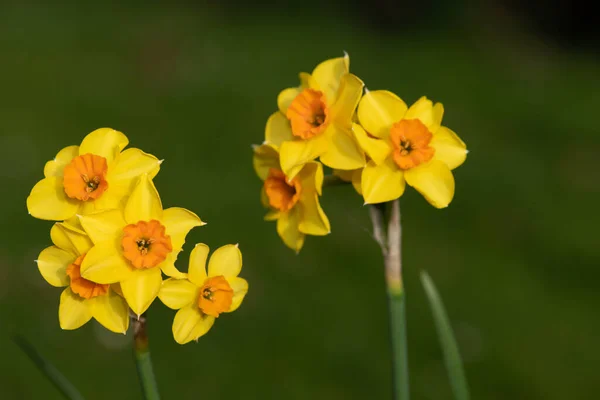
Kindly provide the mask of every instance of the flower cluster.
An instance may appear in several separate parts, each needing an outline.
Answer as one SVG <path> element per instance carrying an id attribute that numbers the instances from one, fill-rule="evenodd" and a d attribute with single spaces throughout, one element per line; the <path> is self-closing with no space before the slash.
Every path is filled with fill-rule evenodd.
<path id="1" fill-rule="evenodd" d="M 209 247 L 199 243 L 192 253 L 188 273 L 180 272 L 175 263 L 190 230 L 205 224 L 197 215 L 187 209 L 175 207 L 164 209 L 153 181 L 160 168 L 161 160 L 136 148 L 123 149 L 128 145 L 128 137 L 115 130 L 103 127 L 87 135 L 79 146 L 70 146 L 63 149 L 44 168 L 44 178 L 35 185 L 27 199 L 28 212 L 36 218 L 55 221 L 50 233 L 53 245 L 40 252 L 37 262 L 40 273 L 50 285 L 65 288 L 60 297 L 59 320 L 62 329 L 77 329 L 93 318 L 112 332 L 123 333 L 127 331 L 131 314 L 138 317 L 146 311 L 158 296 L 170 308 L 179 309 L 173 324 L 173 333 L 176 341 L 183 344 L 197 339 L 208 331 L 220 313 L 233 311 L 240 305 L 248 289 L 247 281 L 237 276 L 241 269 L 241 254 L 236 244 L 225 246 L 215 251 L 208 266 L 208 274 L 203 270 Z M 163 282 L 163 274 L 169 278 Z"/>
<path id="2" fill-rule="evenodd" d="M 287 246 L 297 251 L 303 246 L 305 235 L 324 235 L 330 233 L 330 224 L 319 203 L 323 182 L 323 164 L 333 170 L 333 174 L 346 181 L 351 182 L 367 204 L 392 201 L 401 197 L 407 183 L 421 193 L 430 204 L 437 208 L 447 207 L 454 196 L 455 185 L 452 170 L 465 162 L 467 152 L 465 143 L 449 128 L 442 126 L 443 106 L 423 97 L 409 107 L 397 95 L 385 90 L 367 91 L 361 79 L 349 72 L 349 55 L 327 60 L 319 64 L 311 74 L 300 73 L 300 86 L 283 90 L 277 98 L 278 110 L 269 117 L 266 126 L 264 144 L 254 147 L 254 169 L 263 182 L 262 203 L 269 210 L 264 219 L 277 221 L 277 232 Z"/>

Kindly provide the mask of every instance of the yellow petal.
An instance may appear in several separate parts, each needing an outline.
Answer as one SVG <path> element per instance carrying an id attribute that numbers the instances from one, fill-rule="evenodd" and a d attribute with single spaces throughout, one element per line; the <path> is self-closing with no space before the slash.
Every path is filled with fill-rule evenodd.
<path id="1" fill-rule="evenodd" d="M 129 308 L 125 300 L 112 290 L 109 290 L 107 294 L 105 295 L 98 296 L 89 300 L 91 307 L 92 315 L 99 323 L 112 332 L 125 334 L 129 326 Z"/>
<path id="2" fill-rule="evenodd" d="M 54 176 L 40 180 L 36 185 L 35 185 L 27 199 L 27 209 L 32 216 L 39 219 L 59 221 L 57 220 L 67 220 L 76 214 L 79 206 L 79 201 L 71 199 L 66 195 L 63 187 L 62 180 Z"/>
<path id="3" fill-rule="evenodd" d="M 279 93 L 277 100 L 279 111 L 285 115 L 289 106 L 292 102 L 303 89 L 298 87 L 294 88 L 289 88 L 285 89 Z"/>
<path id="4" fill-rule="evenodd" d="M 299 210 L 296 206 L 286 213 L 282 213 L 277 221 L 277 231 L 286 246 L 298 252 L 299 252 L 304 243 L 305 235 L 299 231 Z"/>
<path id="5" fill-rule="evenodd" d="M 133 274 L 133 269 L 123 255 L 116 242 L 110 241 L 105 241 L 97 244 L 87 253 L 81 265 L 81 274 L 84 278 L 98 283 L 107 284 L 119 282 L 129 278 Z"/>
<path id="6" fill-rule="evenodd" d="M 270 169 L 280 170 L 279 158 L 279 154 L 276 149 L 276 148 L 269 144 L 265 144 L 258 146 L 254 147 L 253 164 L 255 171 L 261 180 L 266 180 L 269 174 Z"/>
<path id="7" fill-rule="evenodd" d="M 82 155 L 89 153 L 101 156 L 106 158 L 109 165 L 128 144 L 128 138 L 122 133 L 110 128 L 101 128 L 92 132 L 85 137 L 80 145 L 79 154 Z"/>
<path id="8" fill-rule="evenodd" d="M 386 139 L 389 134 L 389 131 L 393 124 L 401 120 L 407 111 L 407 107 L 403 100 L 391 92 L 382 90 L 366 92 L 360 102 L 358 108 L 358 118 L 360 123 L 368 133 L 377 137 Z"/>
<path id="9" fill-rule="evenodd" d="M 202 243 L 195 244 L 195 246 L 190 255 L 188 270 L 188 276 L 189 280 L 198 286 L 202 286 L 207 278 L 206 266 L 210 249 L 207 245 Z"/>
<path id="10" fill-rule="evenodd" d="M 198 293 L 199 287 L 186 279 L 168 279 L 163 281 L 158 296 L 161 301 L 169 308 L 177 310 L 182 308 L 190 304 L 196 300 Z"/>
<path id="11" fill-rule="evenodd" d="M 69 146 L 59 151 L 56 156 L 53 160 L 47 162 L 44 168 L 44 176 L 47 178 L 52 176 L 61 177 L 63 176 L 63 171 L 65 166 L 69 164 L 73 158 L 79 155 L 79 146 Z"/>
<path id="12" fill-rule="evenodd" d="M 300 203 L 300 222 L 298 228 L 301 233 L 320 236 L 329 234 L 331 230 L 330 223 L 319 203 L 318 196 L 315 192 L 311 199 L 307 199 Z"/>
<path id="13" fill-rule="evenodd" d="M 124 216 L 127 223 L 134 224 L 140 221 L 161 220 L 163 213 L 162 204 L 158 193 L 151 178 L 147 174 L 143 174 L 140 178 L 131 195 L 127 201 L 124 212 Z"/>
<path id="14" fill-rule="evenodd" d="M 51 246 L 46 248 L 40 253 L 36 262 L 39 270 L 43 278 L 51 285 L 57 287 L 64 287 L 69 285 L 70 280 L 66 273 L 66 270 L 69 265 L 74 262 L 77 256 L 55 246 Z"/>
<path id="15" fill-rule="evenodd" d="M 123 229 L 127 224 L 124 218 L 121 210 L 116 209 L 83 216 L 79 216 L 79 221 L 86 232 L 94 243 L 98 243 L 106 241 L 114 241 L 123 236 Z"/>
<path id="16" fill-rule="evenodd" d="M 196 340 L 208 332 L 214 323 L 215 317 L 204 314 L 198 309 L 197 305 L 191 304 L 181 309 L 176 313 L 172 328 L 174 338 L 178 344 L 185 344 L 193 340 Z"/>
<path id="17" fill-rule="evenodd" d="M 232 303 L 230 309 L 226 312 L 232 312 L 238 309 L 242 302 L 248 290 L 248 284 L 246 280 L 242 278 L 236 277 L 234 278 L 227 278 L 227 280 L 234 293 L 233 296 Z"/>
<path id="18" fill-rule="evenodd" d="M 277 148 L 280 147 L 283 142 L 294 140 L 290 123 L 286 116 L 279 111 L 277 111 L 270 116 L 265 127 L 265 142 Z"/>
<path id="19" fill-rule="evenodd" d="M 432 101 L 423 96 L 409 108 L 404 117 L 406 119 L 419 119 L 428 129 L 432 133 L 436 133 L 440 126 L 443 115 L 443 107 L 441 103 L 437 103 L 434 107 Z"/>
<path id="20" fill-rule="evenodd" d="M 119 181 L 132 181 L 143 174 L 148 174 L 149 178 L 154 178 L 159 171 L 161 162 L 153 155 L 146 153 L 139 149 L 135 148 L 131 148 L 122 152 L 118 157 L 114 165 L 112 165 L 108 175 L 109 184 Z"/>
<path id="21" fill-rule="evenodd" d="M 222 275 L 227 278 L 231 277 L 235 277 L 240 273 L 242 266 L 242 254 L 237 245 L 230 244 L 221 247 L 214 251 L 208 263 L 208 275 L 209 277 Z"/>
<path id="22" fill-rule="evenodd" d="M 178 279 L 183 279 L 187 278 L 187 274 L 183 273 L 176 268 L 175 263 L 177 260 L 180 250 L 178 251 L 173 251 L 167 255 L 167 258 L 161 263 L 158 266 L 164 274 L 170 277 Z"/>
<path id="23" fill-rule="evenodd" d="M 299 179 L 302 190 L 301 193 L 301 198 L 312 199 L 314 193 L 321 195 L 324 176 L 322 163 L 316 162 L 311 162 L 306 164 L 298 174 L 296 179 Z"/>
<path id="24" fill-rule="evenodd" d="M 462 164 L 466 159 L 467 151 L 465 144 L 451 129 L 441 126 L 433 137 L 430 145 L 435 148 L 434 159 L 440 160 L 447 164 L 451 170 L 456 168 Z"/>
<path id="25" fill-rule="evenodd" d="M 138 315 L 143 314 L 149 307 L 157 296 L 160 290 L 162 282 L 162 277 L 160 268 L 153 268 L 135 270 L 128 279 L 120 282 L 123 295 L 132 310 Z"/>
<path id="26" fill-rule="evenodd" d="M 358 144 L 351 131 L 343 129 L 335 125 L 329 125 L 325 133 L 329 141 L 329 145 L 326 151 L 321 155 L 320 159 L 322 163 L 332 168 L 339 169 L 350 170 L 364 167 L 366 162 L 364 153 Z"/>
<path id="27" fill-rule="evenodd" d="M 349 57 L 347 54 L 343 57 L 329 59 L 319 64 L 312 73 L 312 77 L 318 86 L 317 89 L 323 92 L 328 105 L 332 105 L 336 101 L 338 90 L 342 77 L 349 72 Z"/>
<path id="28" fill-rule="evenodd" d="M 455 188 L 455 183 L 453 175 L 449 168 L 444 162 L 437 160 L 433 160 L 428 163 L 423 164 L 405 171 L 406 182 L 422 194 L 430 204 L 437 208 L 446 208 L 453 199 Z"/>
<path id="29" fill-rule="evenodd" d="M 358 194 L 362 195 L 362 174 L 363 170 L 362 169 L 358 169 L 353 171 L 351 181 L 354 188 Z"/>
<path id="30" fill-rule="evenodd" d="M 161 222 L 166 227 L 166 234 L 171 236 L 173 251 L 177 251 L 180 250 L 185 242 L 185 238 L 192 228 L 205 225 L 205 223 L 194 213 L 186 209 L 177 207 L 172 207 L 164 210 Z"/>
<path id="31" fill-rule="evenodd" d="M 381 165 L 377 165 L 371 160 L 363 170 L 361 179 L 362 183 L 361 187 L 364 199 L 366 204 L 380 203 L 394 200 L 402 196 L 405 186 L 404 172 L 398 168 L 392 160 L 389 159 Z"/>
<path id="32" fill-rule="evenodd" d="M 56 246 L 77 256 L 86 253 L 94 245 L 86 233 L 66 223 L 55 223 L 51 229 L 51 240 Z"/>
<path id="33" fill-rule="evenodd" d="M 364 83 L 356 76 L 352 74 L 346 74 L 342 77 L 337 98 L 331 109 L 331 119 L 337 124 L 346 128 L 350 127 L 352 123 L 352 118 L 361 97 L 363 91 Z"/>
<path id="34" fill-rule="evenodd" d="M 392 148 L 389 143 L 385 140 L 369 136 L 361 126 L 357 124 L 352 124 L 352 130 L 356 139 L 360 146 L 377 165 L 382 164 L 392 151 Z"/>
<path id="35" fill-rule="evenodd" d="M 269 210 L 265 216 L 263 217 L 264 221 L 274 221 L 278 219 L 280 217 L 281 213 L 280 211 L 276 210 Z"/>
<path id="36" fill-rule="evenodd" d="M 62 293 L 60 297 L 59 314 L 59 319 L 60 327 L 64 330 L 71 330 L 79 328 L 90 320 L 92 316 L 91 308 L 85 299 L 72 292 L 70 288 L 66 288 Z"/>
<path id="37" fill-rule="evenodd" d="M 325 152 L 328 146 L 328 139 L 324 133 L 308 140 L 303 140 L 287 141 L 283 143 L 280 148 L 280 162 L 282 170 L 289 180 L 294 178 L 304 164 L 314 160 Z"/>

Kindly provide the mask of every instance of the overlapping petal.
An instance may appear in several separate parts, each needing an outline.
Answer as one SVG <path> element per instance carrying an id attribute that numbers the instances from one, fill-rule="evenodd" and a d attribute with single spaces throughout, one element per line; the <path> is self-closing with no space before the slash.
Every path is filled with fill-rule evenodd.
<path id="1" fill-rule="evenodd" d="M 384 139 L 389 135 L 390 127 L 404 117 L 407 110 L 405 102 L 393 93 L 388 91 L 380 90 L 367 92 L 362 98 L 359 104 L 357 113 L 359 121 L 366 131 L 375 136 Z"/>
<path id="2" fill-rule="evenodd" d="M 123 295 L 132 310 L 138 315 L 143 314 L 149 307 L 157 296 L 160 290 L 162 282 L 161 270 L 157 268 L 135 270 L 128 278 L 120 282 Z"/>
<path id="3" fill-rule="evenodd" d="M 110 166 L 112 162 L 128 144 L 128 138 L 122 133 L 110 128 L 101 128 L 92 132 L 85 137 L 82 142 L 79 149 L 79 154 L 82 155 L 89 153 L 104 157 Z"/>
<path id="4" fill-rule="evenodd" d="M 397 167 L 390 158 L 383 163 L 378 165 L 371 160 L 363 170 L 361 179 L 362 181 L 361 187 L 364 199 L 366 204 L 370 204 L 381 203 L 394 200 L 400 197 L 404 193 L 405 185 L 404 172 Z"/>
<path id="5" fill-rule="evenodd" d="M 319 64 L 313 71 L 311 75 L 315 82 L 311 83 L 314 89 L 321 90 L 324 94 L 328 105 L 333 104 L 337 99 L 338 91 L 342 77 L 349 72 L 349 57 L 346 53 L 343 57 L 329 59 Z"/>
<path id="6" fill-rule="evenodd" d="M 86 253 L 91 248 L 93 244 L 89 237 L 85 232 L 74 226 L 67 223 L 55 223 L 51 229 L 51 240 L 56 246 L 77 256 Z"/>
<path id="7" fill-rule="evenodd" d="M 293 179 L 305 163 L 312 161 L 327 151 L 329 146 L 329 139 L 324 133 L 313 138 L 307 140 L 287 141 L 283 143 L 280 148 L 280 160 L 281 168 L 289 180 Z"/>
<path id="8" fill-rule="evenodd" d="M 175 316 L 172 329 L 175 340 L 180 344 L 185 344 L 193 340 L 196 340 L 208 332 L 214 323 L 215 319 L 216 318 L 202 313 L 199 309 L 197 305 L 191 304 L 179 310 Z"/>
<path id="9" fill-rule="evenodd" d="M 178 310 L 190 304 L 196 300 L 198 294 L 199 288 L 198 286 L 186 279 L 171 279 L 164 280 L 158 295 L 159 299 L 169 308 Z"/>
<path id="10" fill-rule="evenodd" d="M 124 257 L 117 241 L 105 241 L 96 244 L 86 255 L 81 265 L 81 275 L 86 279 L 103 284 L 107 284 L 120 282 L 131 277 L 133 270 L 128 260 Z"/>
<path id="11" fill-rule="evenodd" d="M 206 244 L 198 243 L 191 252 L 189 261 L 188 272 L 188 276 L 189 280 L 198 286 L 202 286 L 207 277 L 206 266 L 210 249 Z"/>
<path id="12" fill-rule="evenodd" d="M 294 138 L 289 120 L 286 117 L 282 112 L 278 111 L 269 116 L 265 129 L 265 142 L 277 148 L 285 141 L 292 141 Z"/>
<path id="13" fill-rule="evenodd" d="M 466 160 L 467 154 L 466 144 L 451 130 L 449 128 L 442 126 L 435 134 L 430 144 L 435 150 L 434 159 L 440 160 L 447 164 L 451 170 L 456 168 L 461 165 Z"/>
<path id="14" fill-rule="evenodd" d="M 128 184 L 129 188 L 136 182 L 133 180 L 146 173 L 150 178 L 154 178 L 160 170 L 161 161 L 154 156 L 136 148 L 131 148 L 121 152 L 114 166 L 110 171 L 108 179 L 111 186 L 122 184 Z"/>
<path id="15" fill-rule="evenodd" d="M 364 84 L 358 77 L 352 74 L 348 73 L 341 78 L 337 99 L 331 108 L 331 118 L 336 124 L 348 129 L 352 123 L 352 118 L 354 113 L 361 98 Z"/>
<path id="16" fill-rule="evenodd" d="M 298 227 L 299 231 L 305 234 L 315 235 L 320 236 L 329 234 L 331 230 L 330 223 L 326 215 L 320 205 L 319 202 L 317 193 L 314 193 L 311 198 L 301 202 L 300 205 L 300 221 Z"/>
<path id="17" fill-rule="evenodd" d="M 286 245 L 297 252 L 299 252 L 304 243 L 305 235 L 299 231 L 300 215 L 299 208 L 294 208 L 286 213 L 282 213 L 280 217 L 277 221 L 277 232 Z"/>
<path id="18" fill-rule="evenodd" d="M 327 129 L 325 134 L 329 143 L 326 151 L 321 155 L 320 159 L 322 163 L 332 168 L 338 169 L 349 170 L 365 167 L 365 157 L 364 153 L 358 144 L 351 131 L 332 124 Z"/>
<path id="19" fill-rule="evenodd" d="M 234 293 L 233 295 L 231 307 L 227 312 L 232 312 L 238 309 L 242 302 L 245 296 L 248 291 L 248 284 L 246 280 L 242 278 L 238 277 L 231 277 L 226 279 L 227 280 Z"/>
<path id="20" fill-rule="evenodd" d="M 404 117 L 406 119 L 419 119 L 428 129 L 432 133 L 436 133 L 441 124 L 444 110 L 442 104 L 440 103 L 433 105 L 432 101 L 423 96 L 408 109 Z"/>
<path id="21" fill-rule="evenodd" d="M 209 277 L 222 275 L 227 278 L 232 277 L 236 277 L 240 273 L 242 266 L 242 255 L 239 249 L 238 245 L 225 245 L 214 251 L 208 263 L 208 275 Z"/>
<path id="22" fill-rule="evenodd" d="M 60 327 L 65 330 L 72 330 L 80 327 L 89 321 L 92 317 L 92 311 L 90 305 L 83 298 L 72 292 L 71 288 L 66 288 L 62 293 L 60 297 L 59 313 L 59 319 Z"/>
<path id="23" fill-rule="evenodd" d="M 148 174 L 143 174 L 140 178 L 129 198 L 125 207 L 124 216 L 127 223 L 134 224 L 140 221 L 161 220 L 163 213 L 162 204 L 157 190 L 151 178 Z"/>
<path id="24" fill-rule="evenodd" d="M 292 102 L 302 91 L 302 87 L 296 87 L 294 88 L 289 88 L 285 89 L 279 93 L 277 100 L 278 107 L 280 112 L 284 115 Z"/>
<path id="25" fill-rule="evenodd" d="M 255 146 L 253 150 L 254 152 L 253 160 L 253 164 L 255 171 L 261 180 L 266 180 L 268 176 L 271 169 L 280 169 L 279 158 L 279 154 L 277 151 L 277 149 L 270 144 L 264 144 L 259 146 Z"/>
<path id="26" fill-rule="evenodd" d="M 322 163 L 314 162 L 310 162 L 305 165 L 302 170 L 298 173 L 297 178 L 300 182 L 300 186 L 302 187 L 301 198 L 312 199 L 315 192 L 320 195 L 322 194 L 322 189 L 324 176 Z"/>
<path id="27" fill-rule="evenodd" d="M 88 300 L 92 315 L 97 321 L 112 332 L 125 334 L 129 326 L 129 308 L 124 298 L 123 298 L 111 290 L 105 295 L 98 296 Z"/>
<path id="28" fill-rule="evenodd" d="M 66 220 L 72 217 L 76 213 L 79 206 L 79 202 L 71 199 L 67 196 L 63 188 L 62 179 L 55 176 L 50 176 L 39 181 L 33 188 L 27 199 L 27 207 L 30 214 L 36 218 L 46 220 Z"/>
<path id="29" fill-rule="evenodd" d="M 389 143 L 385 140 L 369 136 L 365 130 L 359 124 L 352 124 L 352 130 L 359 145 L 366 153 L 377 165 L 382 164 L 392 151 L 392 148 Z"/>
<path id="30" fill-rule="evenodd" d="M 437 208 L 442 208 L 447 207 L 453 198 L 455 189 L 455 183 L 453 175 L 449 168 L 444 162 L 437 160 L 433 160 L 428 163 L 420 165 L 414 168 L 409 169 L 405 173 L 406 182 L 422 194 L 430 204 Z"/>
<path id="31" fill-rule="evenodd" d="M 69 146 L 59 151 L 54 159 L 49 161 L 45 164 L 44 171 L 44 176 L 47 178 L 52 176 L 61 177 L 63 176 L 63 171 L 65 166 L 69 164 L 73 158 L 79 155 L 79 146 L 73 145 L 74 146 Z"/>
<path id="32" fill-rule="evenodd" d="M 66 270 L 69 265 L 74 262 L 77 256 L 69 252 L 54 246 L 49 246 L 40 253 L 36 262 L 39 270 L 43 278 L 51 285 L 57 287 L 64 287 L 69 285 L 69 278 L 66 273 Z"/>
<path id="33" fill-rule="evenodd" d="M 94 243 L 98 243 L 106 241 L 114 241 L 121 237 L 123 229 L 127 224 L 124 218 L 121 210 L 115 209 L 92 214 L 79 216 L 79 220 L 83 228 Z"/>

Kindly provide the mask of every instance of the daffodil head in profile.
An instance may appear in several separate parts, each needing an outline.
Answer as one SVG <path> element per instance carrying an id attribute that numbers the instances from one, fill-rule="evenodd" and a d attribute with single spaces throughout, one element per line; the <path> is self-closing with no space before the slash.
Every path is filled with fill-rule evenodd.
<path id="1" fill-rule="evenodd" d="M 158 294 L 162 281 L 161 270 L 166 276 L 181 277 L 186 276 L 177 270 L 174 264 L 183 245 L 187 234 L 194 227 L 205 225 L 196 214 L 183 208 L 173 207 L 164 210 L 158 193 L 149 175 L 143 173 L 126 202 L 124 208 L 104 211 L 88 215 L 79 215 L 79 221 L 93 242 L 93 246 L 88 252 L 81 265 L 81 274 L 85 279 L 104 284 L 120 283 L 122 293 L 133 312 L 139 315 L 146 311 Z"/>
<path id="2" fill-rule="evenodd" d="M 451 129 L 441 125 L 444 109 L 441 103 L 434 103 L 423 96 L 409 108 L 399 97 L 388 91 L 368 91 L 361 100 L 358 109 L 358 124 L 353 124 L 353 132 L 370 159 L 361 176 L 361 188 L 366 204 L 386 202 L 399 198 L 403 194 L 406 182 L 421 193 L 431 205 L 437 208 L 447 207 L 454 197 L 455 183 L 452 171 L 465 161 L 467 153 L 466 145 Z"/>
<path id="3" fill-rule="evenodd" d="M 268 209 L 265 220 L 272 221 L 277 221 L 277 232 L 286 245 L 297 252 L 302 248 L 306 235 L 313 235 L 320 236 L 329 234 L 331 229 L 329 221 L 319 203 L 319 198 L 322 194 L 323 176 L 323 166 L 318 162 L 309 162 L 304 165 L 292 180 L 281 170 L 279 154 L 276 148 L 268 144 L 254 147 L 254 155 L 253 162 L 256 173 L 263 182 L 261 198 L 264 207 Z"/>
<path id="4" fill-rule="evenodd" d="M 129 308 L 124 298 L 118 295 L 114 285 L 97 283 L 82 277 L 80 271 L 81 265 L 93 245 L 86 233 L 75 227 L 62 223 L 55 223 L 51 230 L 51 238 L 54 245 L 43 250 L 36 261 L 42 277 L 51 285 L 57 287 L 65 287 L 60 297 L 59 312 L 59 322 L 62 329 L 68 330 L 77 329 L 93 318 L 109 330 L 118 333 L 126 333 L 129 323 Z"/>
<path id="5" fill-rule="evenodd" d="M 170 308 L 178 310 L 174 319 L 172 329 L 175 340 L 181 345 L 197 339 L 207 333 L 221 314 L 235 311 L 241 304 L 248 290 L 248 284 L 246 280 L 238 276 L 242 267 L 242 255 L 237 245 L 226 245 L 215 250 L 207 264 L 209 248 L 206 244 L 197 244 L 191 254 L 187 277 L 183 279 L 172 278 L 164 281 L 159 293 L 160 300 Z"/>
<path id="6" fill-rule="evenodd" d="M 135 148 L 123 150 L 128 144 L 128 139 L 123 133 L 109 128 L 101 128 L 92 132 L 85 137 L 79 146 L 69 146 L 59 151 L 54 159 L 46 163 L 44 170 L 44 178 L 34 186 L 27 200 L 27 207 L 30 214 L 39 219 L 59 221 L 72 219 L 76 214 L 84 215 L 103 210 L 118 208 L 129 194 L 138 179 L 143 173 L 153 177 L 159 172 L 160 161 L 155 157 Z"/>
<path id="7" fill-rule="evenodd" d="M 320 158 L 321 162 L 330 167 L 345 170 L 361 168 L 365 165 L 365 156 L 351 132 L 352 119 L 362 93 L 363 83 L 359 78 L 349 72 L 349 55 L 327 60 L 319 64 L 311 74 L 300 73 L 300 86 L 283 90 L 278 97 L 278 111 L 271 115 L 267 122 L 264 141 L 280 151 L 281 157 L 281 170 L 292 180 L 305 164 Z"/>

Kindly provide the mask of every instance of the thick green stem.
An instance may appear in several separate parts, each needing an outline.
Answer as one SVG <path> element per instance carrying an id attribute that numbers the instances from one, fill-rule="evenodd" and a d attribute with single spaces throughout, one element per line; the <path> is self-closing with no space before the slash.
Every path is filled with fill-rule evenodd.
<path id="1" fill-rule="evenodd" d="M 146 323 L 147 321 L 145 315 L 139 316 L 141 317 L 132 316 L 132 326 L 134 334 L 134 353 L 138 375 L 142 389 L 143 395 L 145 400 L 160 400 L 160 396 L 158 390 L 153 370 L 148 343 L 148 338 L 146 330 Z"/>
<path id="2" fill-rule="evenodd" d="M 409 376 L 407 346 L 405 295 L 402 278 L 401 247 L 401 226 L 399 200 L 396 201 L 370 206 L 370 214 L 374 229 L 374 236 L 381 248 L 384 259 L 386 283 L 388 294 L 393 370 L 393 386 L 394 400 L 409 400 Z"/>

